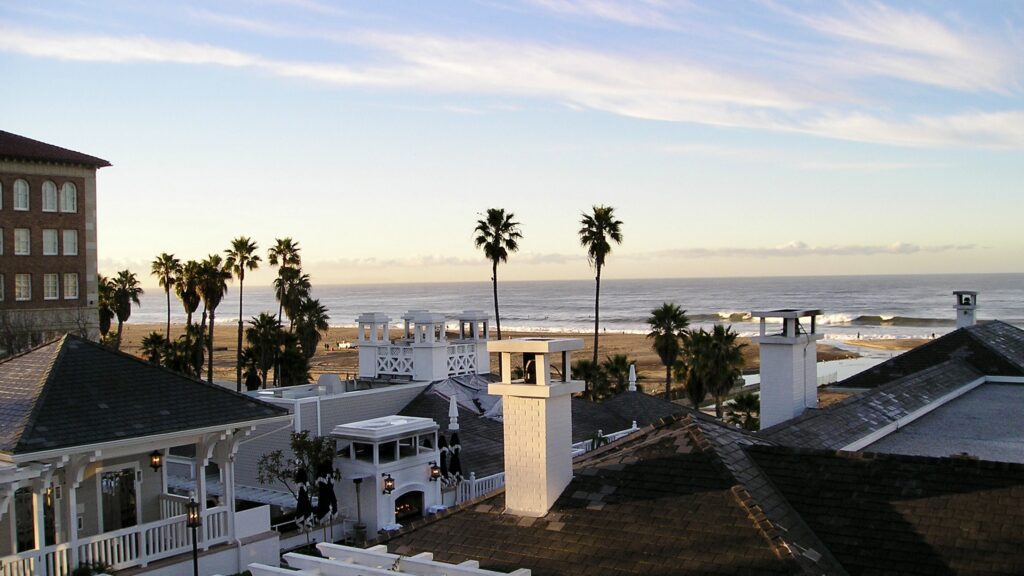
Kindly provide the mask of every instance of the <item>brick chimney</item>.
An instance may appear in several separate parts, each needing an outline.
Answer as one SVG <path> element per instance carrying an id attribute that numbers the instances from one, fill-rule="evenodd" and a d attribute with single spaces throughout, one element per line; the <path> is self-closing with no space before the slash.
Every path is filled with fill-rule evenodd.
<path id="1" fill-rule="evenodd" d="M 501 354 L 501 382 L 489 385 L 489 394 L 501 396 L 504 427 L 504 452 L 506 487 L 506 512 L 523 516 L 540 517 L 545 515 L 572 479 L 571 444 L 571 394 L 581 392 L 584 387 L 582 382 L 570 380 L 571 366 L 570 351 L 583 349 L 583 341 L 579 339 L 522 338 L 487 342 L 489 352 Z M 524 380 L 511 381 L 512 354 L 522 355 Z M 557 355 L 561 356 L 560 379 L 551 381 L 551 360 Z"/>

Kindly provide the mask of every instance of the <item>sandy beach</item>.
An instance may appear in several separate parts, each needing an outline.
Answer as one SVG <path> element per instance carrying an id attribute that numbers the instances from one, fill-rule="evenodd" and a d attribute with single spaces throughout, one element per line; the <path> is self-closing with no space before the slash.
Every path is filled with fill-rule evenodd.
<path id="1" fill-rule="evenodd" d="M 625 354 L 637 361 L 638 373 L 642 379 L 641 383 L 648 392 L 663 390 L 664 368 L 645 335 L 613 333 L 601 334 L 600 343 L 602 356 Z M 341 342 L 353 342 L 356 337 L 356 328 L 331 327 L 322 341 L 321 347 L 310 362 L 313 379 L 324 373 L 338 374 L 343 377 L 355 374 L 358 367 L 358 354 L 356 348 L 340 349 L 336 345 Z M 237 324 L 217 323 L 215 330 L 214 375 L 216 380 L 235 381 L 235 360 L 237 337 Z M 139 355 L 141 340 L 149 333 L 155 331 L 164 334 L 165 324 L 134 324 L 130 322 L 125 325 L 122 351 Z M 759 366 L 757 345 L 748 339 L 739 339 L 744 343 L 745 371 L 757 371 Z M 823 361 L 857 357 L 856 353 L 818 344 L 818 360 Z M 583 338 L 586 349 L 573 355 L 575 359 L 588 358 L 592 355 L 592 337 L 576 333 L 564 334 L 544 332 L 543 337 L 562 337 Z M 520 332 L 503 332 L 504 337 L 536 336 L 538 333 Z M 171 324 L 172 339 L 183 332 L 184 324 Z M 324 344 L 329 345 L 329 350 L 325 350 Z"/>

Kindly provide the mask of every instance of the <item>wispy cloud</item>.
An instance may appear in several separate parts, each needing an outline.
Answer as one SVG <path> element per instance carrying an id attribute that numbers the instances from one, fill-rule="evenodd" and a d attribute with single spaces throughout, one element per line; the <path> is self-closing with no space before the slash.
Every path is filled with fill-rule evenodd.
<path id="1" fill-rule="evenodd" d="M 656 0 L 634 0 L 628 1 L 606 0 L 528 0 L 529 3 L 554 13 L 609 21 L 630 26 L 659 29 L 674 30 L 678 28 L 666 3 Z"/>
<path id="2" fill-rule="evenodd" d="M 906 146 L 971 146 L 1001 148 L 1024 148 L 1024 110 L 980 111 L 907 117 L 879 112 L 850 111 L 815 99 L 802 83 L 721 69 L 675 57 L 626 56 L 593 49 L 537 42 L 515 42 L 484 39 L 462 39 L 445 36 L 383 33 L 353 33 L 345 36 L 348 43 L 373 55 L 370 60 L 357 60 L 351 55 L 340 61 L 313 61 L 280 59 L 212 44 L 158 39 L 140 35 L 53 34 L 46 31 L 8 25 L 0 39 L 0 51 L 54 59 L 115 63 L 154 62 L 246 68 L 281 77 L 302 79 L 345 87 L 412 88 L 433 93 L 542 98 L 573 107 L 644 119 L 813 134 L 821 137 Z M 261 22 L 202 12 L 198 16 L 269 34 L 290 32 Z"/>
<path id="3" fill-rule="evenodd" d="M 956 245 L 952 244 L 923 246 L 916 244 L 903 242 L 886 245 L 836 245 L 812 246 L 800 240 L 782 245 L 771 247 L 734 247 L 673 249 L 651 253 L 649 256 L 687 259 L 698 258 L 743 258 L 831 256 L 909 255 L 919 253 L 936 253 L 966 251 L 979 249 L 975 244 Z"/>
<path id="4" fill-rule="evenodd" d="M 917 83 L 969 91 L 988 91 L 1005 94 L 1020 90 L 1019 75 L 1021 69 L 1020 46 L 968 29 L 962 24 L 956 30 L 936 18 L 917 12 L 895 8 L 878 2 L 843 2 L 835 13 L 818 14 L 802 9 L 798 11 L 772 4 L 775 8 L 797 22 L 836 42 L 834 46 L 823 46 L 809 54 L 808 61 L 817 60 L 834 71 L 857 77 L 878 76 L 894 78 Z"/>

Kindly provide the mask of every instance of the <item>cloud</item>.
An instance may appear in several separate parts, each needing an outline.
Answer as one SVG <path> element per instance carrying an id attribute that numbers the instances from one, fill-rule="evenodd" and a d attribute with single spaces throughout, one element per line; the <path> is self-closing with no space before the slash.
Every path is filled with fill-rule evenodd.
<path id="1" fill-rule="evenodd" d="M 796 11 L 773 4 L 776 10 L 834 42 L 834 46 L 807 53 L 820 55 L 820 63 L 835 71 L 858 77 L 873 76 L 889 77 L 917 83 L 968 91 L 988 91 L 1005 94 L 1020 90 L 1016 75 L 1020 70 L 1020 47 L 996 39 L 993 35 L 972 32 L 960 21 L 956 30 L 945 23 L 921 13 L 894 8 L 878 2 L 841 3 L 837 14 L 815 14 L 804 10 Z"/>
<path id="2" fill-rule="evenodd" d="M 825 256 L 863 256 L 886 255 L 909 255 L 919 253 L 937 253 L 967 251 L 979 249 L 975 244 L 954 245 L 954 244 L 923 246 L 916 244 L 902 242 L 886 245 L 845 245 L 811 246 L 800 240 L 779 246 L 771 247 L 737 247 L 672 249 L 650 253 L 650 256 L 664 258 L 747 258 Z"/>
<path id="3" fill-rule="evenodd" d="M 976 111 L 910 117 L 837 109 L 821 101 L 798 82 L 737 73 L 680 58 L 620 55 L 598 50 L 538 42 L 513 42 L 483 39 L 459 39 L 443 36 L 352 32 L 346 41 L 374 56 L 368 61 L 355 62 L 283 60 L 205 43 L 155 39 L 139 35 L 52 34 L 44 31 L 7 26 L 0 38 L 0 51 L 65 60 L 116 63 L 145 62 L 245 68 L 272 75 L 347 87 L 371 87 L 395 90 L 419 89 L 426 92 L 548 99 L 572 107 L 644 119 L 809 134 L 823 137 L 902 146 L 932 146 L 1024 148 L 1024 110 Z M 231 23 L 260 30 L 262 23 L 244 21 Z"/>
<path id="4" fill-rule="evenodd" d="M 665 3 L 655 0 L 634 0 L 625 2 L 610 0 L 528 0 L 528 3 L 554 13 L 608 21 L 624 25 L 657 29 L 674 30 L 678 28 L 668 11 Z"/>

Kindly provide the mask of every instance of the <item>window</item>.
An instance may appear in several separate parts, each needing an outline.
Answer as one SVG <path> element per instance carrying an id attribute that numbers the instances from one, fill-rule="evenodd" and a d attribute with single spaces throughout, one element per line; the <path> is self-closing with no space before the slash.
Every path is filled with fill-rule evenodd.
<path id="1" fill-rule="evenodd" d="M 15 299 L 19 301 L 27 301 L 31 299 L 31 274 L 15 274 Z"/>
<path id="2" fill-rule="evenodd" d="M 77 188 L 72 182 L 65 182 L 62 187 L 61 204 L 61 211 L 67 213 L 73 213 L 77 212 Z"/>
<path id="3" fill-rule="evenodd" d="M 77 273 L 64 273 L 64 299 L 69 300 L 78 299 L 79 295 L 79 278 Z"/>
<path id="4" fill-rule="evenodd" d="M 26 180 L 19 179 L 14 182 L 14 210 L 23 211 L 28 211 L 30 207 L 29 198 L 29 186 Z"/>
<path id="5" fill-rule="evenodd" d="M 55 300 L 59 298 L 58 287 L 58 283 L 59 275 L 54 273 L 48 273 L 43 275 L 43 294 L 44 300 Z"/>
<path id="6" fill-rule="evenodd" d="M 57 230 L 51 229 L 45 229 L 42 231 L 43 245 L 43 255 L 58 255 L 58 234 Z"/>
<path id="7" fill-rule="evenodd" d="M 51 181 L 45 181 L 42 186 L 42 211 L 47 212 L 57 212 L 57 189 L 55 184 Z"/>
<path id="8" fill-rule="evenodd" d="M 78 239 L 77 230 L 63 230 L 63 254 L 66 256 L 73 256 L 78 255 Z"/>
<path id="9" fill-rule="evenodd" d="M 115 471 L 103 472 L 100 478 L 100 501 L 101 507 L 102 531 L 112 531 L 137 525 L 138 515 L 136 488 L 136 474 L 134 468 L 125 468 Z"/>
<path id="10" fill-rule="evenodd" d="M 14 250 L 15 255 L 30 255 L 30 229 L 14 229 L 14 239 L 15 243 Z"/>

